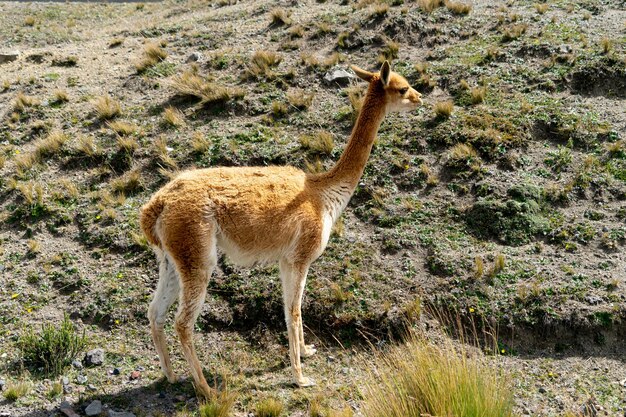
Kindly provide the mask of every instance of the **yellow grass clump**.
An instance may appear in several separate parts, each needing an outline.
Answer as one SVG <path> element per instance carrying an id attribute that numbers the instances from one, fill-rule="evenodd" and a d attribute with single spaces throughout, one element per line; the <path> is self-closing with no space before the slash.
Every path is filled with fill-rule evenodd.
<path id="1" fill-rule="evenodd" d="M 451 115 L 453 111 L 454 106 L 452 101 L 450 100 L 446 100 L 448 101 L 444 101 L 436 103 L 435 102 L 434 109 L 437 118 L 449 118 Z"/>
<path id="2" fill-rule="evenodd" d="M 119 102 L 112 98 L 108 95 L 104 95 L 99 97 L 92 102 L 97 118 L 102 121 L 107 120 L 113 119 L 121 114 L 121 107 Z"/>
<path id="3" fill-rule="evenodd" d="M 205 105 L 222 104 L 233 98 L 237 98 L 242 97 L 243 93 L 237 90 L 233 90 L 219 84 L 212 82 L 192 71 L 186 71 L 173 77 L 169 83 L 170 87 L 175 90 L 177 95 L 183 97 L 190 97 L 198 99 Z"/>
<path id="4" fill-rule="evenodd" d="M 490 363 L 477 353 L 469 352 L 464 348 L 455 346 L 452 342 L 434 343 L 417 336 L 412 336 L 406 345 L 396 347 L 380 356 L 375 376 L 367 380 L 364 398 L 363 413 L 365 417 L 412 417 L 435 416 L 492 417 L 514 417 L 512 391 L 506 376 L 498 367 Z"/>

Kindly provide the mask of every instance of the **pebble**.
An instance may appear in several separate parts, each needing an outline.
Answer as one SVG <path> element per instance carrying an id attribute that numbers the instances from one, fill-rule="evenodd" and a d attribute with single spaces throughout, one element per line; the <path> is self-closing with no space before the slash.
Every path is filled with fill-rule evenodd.
<path id="1" fill-rule="evenodd" d="M 186 396 L 182 395 L 178 395 L 174 397 L 175 402 L 185 402 L 186 400 Z"/>
<path id="2" fill-rule="evenodd" d="M 120 368 L 114 368 L 112 373 L 114 374 L 112 375 L 120 375 L 121 371 Z"/>
<path id="3" fill-rule="evenodd" d="M 6 384 L 6 381 L 4 379 L 0 379 L 0 390 L 1 392 L 4 388 Z"/>
<path id="4" fill-rule="evenodd" d="M 131 379 L 129 380 L 135 380 L 140 378 L 141 377 L 141 373 L 138 371 L 132 371 L 129 378 Z"/>
<path id="5" fill-rule="evenodd" d="M 87 387 L 88 390 L 92 391 L 96 391 L 97 389 L 95 385 L 91 384 L 90 383 Z"/>
<path id="6" fill-rule="evenodd" d="M 136 371 L 143 372 L 145 371 L 145 367 L 141 366 L 137 366 L 135 369 Z"/>
<path id="7" fill-rule="evenodd" d="M 113 410 L 109 410 L 108 413 L 108 417 L 136 417 L 135 414 L 128 412 L 117 412 Z"/>
<path id="8" fill-rule="evenodd" d="M 69 378 L 65 376 L 63 377 L 62 377 L 61 381 L 62 385 L 68 385 L 70 382 Z"/>
<path id="9" fill-rule="evenodd" d="M 74 390 L 73 386 L 69 385 L 63 385 L 63 393 L 66 394 L 71 394 Z"/>
<path id="10" fill-rule="evenodd" d="M 77 383 L 82 385 L 86 383 L 88 379 L 85 375 L 79 375 L 76 377 Z"/>
<path id="11" fill-rule="evenodd" d="M 97 348 L 99 349 L 94 349 L 86 353 L 84 360 L 85 365 L 88 366 L 99 366 L 103 364 L 104 360 L 104 351 L 105 350 Z"/>
<path id="12" fill-rule="evenodd" d="M 542 394 L 545 394 L 547 392 L 545 388 L 543 387 L 539 387 L 538 392 Z"/>
<path id="13" fill-rule="evenodd" d="M 72 362 L 72 366 L 77 369 L 82 369 L 83 367 L 83 365 L 81 361 L 77 359 L 73 361 Z"/>
<path id="14" fill-rule="evenodd" d="M 102 411 L 102 405 L 101 401 L 97 400 L 94 400 L 87 406 L 85 410 L 85 414 L 88 416 L 95 416 L 99 415 Z"/>

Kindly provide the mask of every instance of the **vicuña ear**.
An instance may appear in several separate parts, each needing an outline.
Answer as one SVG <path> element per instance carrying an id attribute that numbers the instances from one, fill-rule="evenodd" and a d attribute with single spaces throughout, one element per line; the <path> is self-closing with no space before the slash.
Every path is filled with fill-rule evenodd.
<path id="1" fill-rule="evenodd" d="M 368 71 L 362 69 L 354 65 L 351 65 L 351 69 L 355 72 L 358 77 L 365 81 L 370 82 L 374 74 Z"/>
<path id="2" fill-rule="evenodd" d="M 390 66 L 389 61 L 385 60 L 381 67 L 380 73 L 380 77 L 382 82 L 385 87 L 387 87 L 389 82 L 391 69 Z"/>

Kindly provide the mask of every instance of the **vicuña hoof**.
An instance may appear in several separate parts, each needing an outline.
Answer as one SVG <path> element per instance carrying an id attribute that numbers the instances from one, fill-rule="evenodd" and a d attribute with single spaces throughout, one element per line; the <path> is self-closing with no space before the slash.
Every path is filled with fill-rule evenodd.
<path id="1" fill-rule="evenodd" d="M 166 379 L 167 379 L 169 383 L 174 384 L 180 381 L 182 379 L 174 373 L 170 373 L 172 374 L 166 375 Z"/>
<path id="2" fill-rule="evenodd" d="M 304 348 L 301 348 L 301 352 L 300 356 L 303 358 L 307 358 L 313 356 L 317 351 L 314 345 L 310 344 L 312 345 L 305 345 Z"/>
<path id="3" fill-rule="evenodd" d="M 295 383 L 299 386 L 298 387 L 302 388 L 311 387 L 316 385 L 316 382 L 312 379 L 307 377 L 303 377 L 301 381 Z"/>

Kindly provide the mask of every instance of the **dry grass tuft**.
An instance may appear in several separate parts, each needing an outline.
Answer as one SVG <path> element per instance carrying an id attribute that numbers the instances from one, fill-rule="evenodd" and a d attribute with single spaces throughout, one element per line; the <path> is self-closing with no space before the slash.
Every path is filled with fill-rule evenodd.
<path id="1" fill-rule="evenodd" d="M 61 148 L 64 143 L 68 140 L 68 136 L 60 131 L 53 131 L 45 137 L 38 140 L 34 143 L 34 150 L 19 156 L 15 161 L 17 168 L 22 171 L 29 170 L 33 166 L 41 162 L 46 158 L 56 154 Z"/>
<path id="2" fill-rule="evenodd" d="M 386 60 L 391 61 L 398 57 L 399 49 L 400 46 L 398 42 L 392 41 L 394 40 L 387 38 L 389 39 L 385 39 L 385 45 L 382 49 L 380 54 L 378 60 L 381 63 Z"/>
<path id="3" fill-rule="evenodd" d="M 376 3 L 371 9 L 370 17 L 379 18 L 381 18 L 385 16 L 389 12 L 390 8 L 389 4 L 382 2 L 384 3 Z"/>
<path id="4" fill-rule="evenodd" d="M 181 74 L 173 77 L 169 83 L 170 87 L 176 91 L 176 95 L 183 97 L 190 97 L 198 99 L 205 105 L 210 105 L 223 104 L 234 98 L 238 98 L 244 96 L 242 91 L 230 89 L 224 86 L 211 82 L 192 71 L 186 71 Z"/>
<path id="5" fill-rule="evenodd" d="M 443 6 L 444 3 L 443 0 L 418 0 L 417 3 L 421 10 L 429 14 L 439 7 Z"/>
<path id="6" fill-rule="evenodd" d="M 139 144 L 136 139 L 132 136 L 117 136 L 117 143 L 118 151 L 130 154 L 132 154 L 139 148 Z"/>
<path id="7" fill-rule="evenodd" d="M 471 12 L 472 8 L 472 6 L 471 5 L 459 2 L 450 1 L 446 1 L 445 3 L 445 7 L 451 12 L 456 15 L 467 15 Z"/>
<path id="8" fill-rule="evenodd" d="M 513 392 L 504 373 L 477 353 L 454 345 L 452 341 L 433 343 L 422 337 L 412 336 L 405 345 L 396 347 L 382 354 L 377 362 L 376 376 L 367 380 L 363 413 L 365 417 L 411 417 L 434 416 L 496 417 L 513 417 Z"/>
<path id="9" fill-rule="evenodd" d="M 195 153 L 201 154 L 209 150 L 211 146 L 211 142 L 200 132 L 195 132 L 192 136 L 192 148 Z"/>
<path id="10" fill-rule="evenodd" d="M 127 122 L 121 121 L 116 121 L 112 122 L 107 122 L 107 126 L 116 133 L 121 136 L 127 136 L 136 134 L 139 131 L 139 127 L 133 124 Z"/>
<path id="11" fill-rule="evenodd" d="M 41 103 L 39 100 L 31 96 L 26 96 L 20 91 L 15 98 L 14 105 L 14 111 L 20 113 L 24 112 L 26 108 L 37 106 Z"/>
<path id="12" fill-rule="evenodd" d="M 184 115 L 181 111 L 176 108 L 170 106 L 165 109 L 162 116 L 163 118 L 163 123 L 168 126 L 177 127 L 181 127 L 186 124 Z"/>
<path id="13" fill-rule="evenodd" d="M 27 26 L 31 27 L 35 25 L 36 21 L 34 17 L 32 16 L 26 16 L 24 20 L 24 25 Z"/>
<path id="14" fill-rule="evenodd" d="M 121 115 L 121 107 L 119 102 L 112 98 L 108 95 L 104 95 L 99 97 L 92 102 L 97 117 L 100 121 L 109 120 Z"/>
<path id="15" fill-rule="evenodd" d="M 141 175 L 140 170 L 136 169 L 126 173 L 120 177 L 112 180 L 110 184 L 113 191 L 119 194 L 129 195 L 141 190 L 142 188 L 141 179 Z"/>
<path id="16" fill-rule="evenodd" d="M 611 39 L 607 37 L 605 37 L 600 40 L 600 45 L 604 54 L 606 54 L 610 53 L 613 49 L 613 43 Z"/>
<path id="17" fill-rule="evenodd" d="M 471 89 L 470 94 L 471 103 L 476 105 L 482 103 L 484 100 L 486 95 L 486 91 L 487 91 L 486 87 L 476 87 Z"/>
<path id="18" fill-rule="evenodd" d="M 69 102 L 69 97 L 68 93 L 64 90 L 56 90 L 54 93 L 54 98 L 53 102 L 58 103 L 64 103 Z"/>
<path id="19" fill-rule="evenodd" d="M 270 13 L 271 19 L 270 26 L 287 26 L 291 25 L 292 21 L 290 18 L 290 14 L 282 8 L 273 8 Z"/>
<path id="20" fill-rule="evenodd" d="M 315 134 L 314 136 L 310 135 L 304 135 L 300 137 L 300 144 L 305 148 L 311 151 L 321 154 L 327 155 L 331 155 L 334 149 L 334 141 L 332 133 L 322 130 Z"/>
<path id="21" fill-rule="evenodd" d="M 255 407 L 254 416 L 257 417 L 278 417 L 282 414 L 284 407 L 282 403 L 278 400 L 274 398 L 267 398 L 258 403 Z"/>
<path id="22" fill-rule="evenodd" d="M 510 25 L 504 29 L 502 38 L 502 42 L 509 42 L 517 39 L 523 35 L 526 31 L 529 25 L 521 23 L 523 24 L 514 24 Z"/>
<path id="23" fill-rule="evenodd" d="M 223 391 L 216 394 L 205 403 L 200 405 L 198 411 L 199 417 L 226 417 L 230 416 L 232 408 L 236 399 L 236 393 L 228 391 Z"/>
<path id="24" fill-rule="evenodd" d="M 138 73 L 142 73 L 146 71 L 146 70 L 164 60 L 167 56 L 167 52 L 161 48 L 160 44 L 153 43 L 149 43 L 144 46 L 143 56 L 141 60 L 135 64 L 135 69 L 136 67 Z"/>
<path id="25" fill-rule="evenodd" d="M 93 158 L 94 156 L 99 155 L 102 151 L 96 142 L 93 136 L 79 136 L 78 141 L 76 145 L 76 150 L 82 154 L 89 158 Z"/>
<path id="26" fill-rule="evenodd" d="M 305 90 L 298 89 L 294 89 L 287 92 L 287 99 L 290 105 L 294 107 L 298 110 L 304 110 L 308 109 L 311 105 L 314 97 L 314 93 L 306 93 Z"/>
<path id="27" fill-rule="evenodd" d="M 549 9 L 549 5 L 546 3 L 537 3 L 533 5 L 538 14 L 543 15 Z"/>
<path id="28" fill-rule="evenodd" d="M 256 79 L 264 77 L 270 79 L 275 76 L 273 69 L 282 61 L 282 56 L 275 52 L 263 50 L 260 50 L 255 52 L 249 64 L 245 74 L 246 78 Z"/>
<path id="29" fill-rule="evenodd" d="M 454 108 L 454 103 L 450 100 L 446 100 L 448 101 L 444 101 L 436 103 L 435 102 L 434 109 L 437 118 L 439 118 L 446 119 L 450 117 L 452 113 Z"/>

